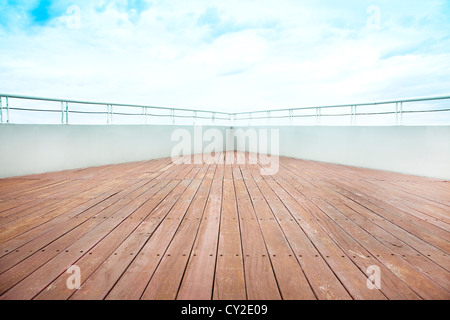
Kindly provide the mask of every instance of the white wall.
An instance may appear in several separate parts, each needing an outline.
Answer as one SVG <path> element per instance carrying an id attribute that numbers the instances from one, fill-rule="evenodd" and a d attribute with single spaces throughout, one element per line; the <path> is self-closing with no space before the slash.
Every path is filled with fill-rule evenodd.
<path id="1" fill-rule="evenodd" d="M 369 168 L 402 173 L 450 180 L 450 126 L 412 127 L 408 126 L 392 127 L 300 127 L 260 127 L 254 129 L 279 129 L 280 141 L 280 155 L 311 160 Z"/>
<path id="2" fill-rule="evenodd" d="M 109 126 L 19 125 L 0 125 L 0 178 L 55 171 L 168 157 L 177 142 L 170 139 L 175 129 L 186 129 L 193 135 L 194 130 L 192 126 L 119 125 Z M 450 180 L 450 126 L 443 127 L 267 127 L 267 129 L 279 129 L 280 137 L 280 155 L 319 161 L 363 167 Z M 227 127 L 203 127 L 203 132 L 211 128 L 219 129 L 225 137 Z M 234 146 L 224 146 L 224 150 L 233 150 Z M 191 150 L 197 154 L 202 150 Z M 205 141 L 203 147 L 210 143 Z"/>
<path id="3" fill-rule="evenodd" d="M 178 129 L 187 130 L 194 137 L 194 126 L 120 125 L 109 126 L 93 125 L 21 125 L 9 124 L 0 126 L 0 178 L 88 167 L 169 157 L 173 148 L 177 145 L 178 141 L 171 141 L 171 134 Z M 201 154 L 202 148 L 194 150 L 194 142 L 190 151 Z M 225 137 L 226 127 L 214 127 L 222 132 Z M 212 127 L 202 127 L 204 132 Z M 221 152 L 225 147 L 225 140 L 223 146 Z M 206 146 L 210 142 L 204 142 Z"/>

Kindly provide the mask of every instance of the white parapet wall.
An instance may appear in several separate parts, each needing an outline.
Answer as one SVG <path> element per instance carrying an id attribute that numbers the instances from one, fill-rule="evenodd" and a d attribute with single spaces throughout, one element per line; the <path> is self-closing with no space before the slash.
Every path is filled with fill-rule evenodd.
<path id="1" fill-rule="evenodd" d="M 381 170 L 441 179 L 450 180 L 450 126 L 410 126 L 362 127 L 337 127 L 315 126 L 310 127 L 297 126 L 293 127 L 265 127 L 251 128 L 258 130 L 279 130 L 279 155 L 303 159 Z M 248 146 L 239 149 L 239 151 L 249 151 Z M 245 127 L 240 128 L 236 127 L 235 129 L 249 130 Z"/>
<path id="2" fill-rule="evenodd" d="M 203 148 L 210 142 L 205 141 L 203 146 L 194 143 L 195 134 L 202 135 L 210 129 L 214 129 L 226 137 L 228 127 L 204 127 L 195 129 L 191 126 L 148 125 L 32 125 L 4 124 L 0 126 L 0 178 L 81 168 L 170 157 L 173 149 L 183 141 L 189 141 L 189 139 L 178 139 L 180 135 L 187 134 L 191 137 L 190 150 L 184 153 L 202 153 Z M 221 147 L 217 147 L 218 151 L 226 150 L 225 138 Z M 175 138 L 172 142 L 173 133 L 178 133 Z"/>
<path id="3" fill-rule="evenodd" d="M 97 166 L 169 157 L 180 141 L 172 141 L 172 135 L 177 129 L 189 133 L 193 138 L 198 131 L 201 135 L 213 128 L 216 133 L 221 133 L 223 138 L 222 150 L 231 150 L 248 151 L 248 147 L 225 143 L 234 140 L 234 133 L 229 127 L 203 127 L 201 132 L 192 126 L 124 125 L 99 126 L 85 125 L 24 125 L 2 124 L 0 128 L 0 178 Z M 279 130 L 279 155 L 298 158 L 402 173 L 450 180 L 450 126 L 408 127 L 322 127 L 237 127 L 233 130 Z M 209 142 L 205 141 L 199 146 L 192 143 L 191 153 L 201 153 Z"/>

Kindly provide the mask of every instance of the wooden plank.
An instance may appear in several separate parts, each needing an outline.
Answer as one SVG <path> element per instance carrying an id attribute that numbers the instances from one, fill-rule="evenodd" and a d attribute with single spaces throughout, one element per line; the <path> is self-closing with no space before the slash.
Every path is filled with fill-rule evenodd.
<path id="1" fill-rule="evenodd" d="M 223 183 L 223 193 L 221 221 L 219 235 L 218 253 L 216 265 L 213 296 L 213 300 L 246 300 L 247 296 L 245 284 L 243 260 L 242 256 L 241 237 L 239 226 L 239 219 L 237 211 L 237 206 L 233 180 L 225 179 Z M 225 170 L 226 176 L 232 178 L 231 171 L 231 165 L 225 165 Z"/>
<path id="2" fill-rule="evenodd" d="M 35 209 L 44 208 L 53 204 L 58 202 L 54 200 L 42 199 L 35 199 L 31 201 L 26 201 L 26 202 L 19 200 L 13 200 L 17 205 L 19 201 L 22 204 L 16 206 L 12 202 L 11 205 L 12 207 L 2 212 L 2 218 L 0 221 L 0 226 L 4 225 L 13 221 L 21 218 L 33 213 Z"/>
<path id="3" fill-rule="evenodd" d="M 345 180 L 338 180 L 340 181 L 332 180 L 332 181 L 336 186 L 341 187 L 350 191 L 360 199 L 365 202 L 368 202 L 381 209 L 385 218 L 401 226 L 413 234 L 419 234 L 422 239 L 432 244 L 445 252 L 448 252 L 450 244 L 446 241 L 444 239 L 448 238 L 448 233 L 445 231 L 430 224 L 425 221 L 420 220 L 411 220 L 409 214 L 382 200 L 383 196 L 382 195 L 376 196 L 371 196 L 378 192 L 374 189 L 369 189 L 365 186 L 361 186 L 362 181 L 358 181 L 358 188 L 354 188 L 355 181 L 350 182 Z"/>
<path id="4" fill-rule="evenodd" d="M 143 242 L 135 237 L 128 237 L 120 246 L 85 282 L 81 289 L 72 294 L 71 299 L 104 299 L 109 294 L 111 299 L 139 299 L 144 291 L 160 260 L 186 212 L 190 203 L 200 184 L 200 180 L 182 180 L 179 185 L 152 213 L 146 221 L 149 221 L 136 234 L 143 233 L 152 235 Z"/>
<path id="5" fill-rule="evenodd" d="M 375 265 L 379 267 L 382 275 L 381 280 L 381 292 L 389 299 L 411 300 L 420 298 L 421 297 L 403 282 L 398 279 L 400 273 L 403 272 L 414 275 L 414 270 L 394 256 L 391 256 L 393 252 L 387 248 L 383 247 L 380 243 L 357 225 L 349 220 L 338 211 L 320 198 L 313 198 L 309 205 L 315 204 L 320 210 L 311 210 L 313 217 L 318 223 L 346 253 L 350 260 L 364 272 L 370 267 Z M 423 277 L 419 277 L 419 281 L 422 280 L 424 285 L 428 285 L 434 287 L 432 283 Z M 305 195 L 305 200 L 301 203 L 303 207 L 308 206 L 309 195 Z M 298 182 L 288 181 L 292 186 L 298 190 L 299 186 Z M 381 251 L 385 253 L 382 257 L 378 256 Z M 401 279 L 406 278 L 402 275 Z"/>
<path id="6" fill-rule="evenodd" d="M 54 230 L 50 233 L 48 232 L 40 235 L 35 239 L 32 240 L 21 246 L 11 246 L 12 240 L 3 248 L 10 248 L 4 250 L 5 255 L 0 258 L 0 273 L 2 273 L 23 260 L 37 251 L 41 250 L 45 250 L 45 246 L 53 240 L 58 238 L 65 233 L 60 233 L 58 229 Z M 71 202 L 70 207 L 66 206 L 65 209 L 69 210 L 76 207 L 80 207 L 84 203 L 80 200 Z M 72 225 L 75 219 L 70 223 L 63 225 L 65 226 Z M 77 224 L 83 222 L 76 220 Z M 16 239 L 12 239 L 16 242 L 17 244 Z"/>
<path id="7" fill-rule="evenodd" d="M 352 298 L 325 260 L 307 236 L 303 230 L 298 224 L 296 219 L 290 213 L 278 197 L 264 180 L 257 180 L 257 184 L 274 214 L 304 272 L 317 298 L 321 300 L 348 300 Z"/>
<path id="8" fill-rule="evenodd" d="M 449 270 L 450 250 L 449 182 L 374 170 L 280 157 L 278 174 L 261 176 L 266 164 L 260 159 L 257 164 L 248 163 L 254 154 L 229 151 L 215 155 L 203 155 L 203 163 L 183 164 L 183 160 L 194 160 L 190 155 L 174 162 L 169 158 L 41 174 L 0 180 L 0 237 L 5 240 L 0 246 L 0 299 L 140 299 L 315 299 L 448 299 L 450 290 Z M 65 270 L 74 263 L 82 268 L 82 289 L 75 292 L 67 288 Z M 366 268 L 371 265 L 380 266 L 382 290 L 368 290 Z"/>
<path id="9" fill-rule="evenodd" d="M 145 240 L 150 235 L 139 231 L 145 220 L 153 210 L 162 200 L 153 200 L 152 196 L 158 193 L 167 194 L 176 187 L 177 183 L 165 180 L 161 180 L 156 182 L 154 187 L 148 190 L 138 197 L 146 202 L 141 206 L 129 217 L 88 252 L 75 263 L 82 272 L 83 279 L 87 279 L 115 250 L 129 237 L 137 237 Z M 35 298 L 39 300 L 62 299 L 68 299 L 74 292 L 66 286 L 67 274 L 62 274 Z M 132 255 L 133 251 L 128 254 Z"/>
<path id="10" fill-rule="evenodd" d="M 244 222 L 257 226 L 258 224 L 264 241 L 267 248 L 269 259 L 271 263 L 282 298 L 286 300 L 311 300 L 316 298 L 306 278 L 304 273 L 286 239 L 284 234 L 265 199 L 252 177 L 245 174 L 246 170 L 242 165 L 241 169 L 244 177 L 248 177 L 244 181 L 254 209 L 251 220 L 245 219 Z M 250 256 L 244 255 L 244 264 Z M 252 256 L 254 251 L 249 248 L 250 251 Z"/>
<path id="11" fill-rule="evenodd" d="M 410 200 L 403 204 L 409 207 L 417 209 L 417 210 L 430 216 L 437 220 L 445 222 L 448 225 L 450 225 L 450 218 L 448 214 L 448 213 L 450 209 L 446 207 L 444 208 L 441 206 L 435 204 L 431 204 L 428 202 L 419 201 L 415 200 Z M 448 230 L 448 228 L 444 229 Z"/>
<path id="12" fill-rule="evenodd" d="M 8 178 L 6 179 L 0 179 L 0 198 L 12 198 L 11 193 L 17 193 L 19 189 L 20 190 L 28 189 L 32 188 L 37 185 L 44 183 L 42 182 L 44 181 L 40 180 L 21 178 Z"/>
<path id="13" fill-rule="evenodd" d="M 443 210 L 438 207 L 433 205 L 433 202 L 422 198 L 422 199 L 408 192 L 402 192 L 397 185 L 387 184 L 386 182 L 374 181 L 370 183 L 376 185 L 376 189 L 385 191 L 385 194 L 389 194 L 389 198 L 393 198 L 393 201 L 390 201 L 391 205 L 395 200 L 395 206 L 399 208 L 400 204 L 404 210 L 418 218 L 428 222 L 442 227 L 443 229 L 448 231 L 450 227 L 450 217 L 448 214 L 450 207 Z M 421 209 L 425 206 L 433 210 L 425 210 L 421 213 Z M 422 190 L 416 190 L 417 194 Z M 418 208 L 418 211 L 414 209 Z"/>
<path id="14" fill-rule="evenodd" d="M 13 209 L 18 207 L 21 206 L 25 208 L 34 200 L 30 199 L 23 199 L 19 200 L 15 199 L 9 199 L 5 198 L 0 204 L 0 219 L 11 214 L 12 210 Z M 6 211 L 10 211 L 9 213 Z"/>
<path id="15" fill-rule="evenodd" d="M 277 283 L 266 246 L 257 222 L 255 213 L 243 180 L 235 180 L 235 186 L 242 241 L 242 246 L 244 257 L 244 265 L 247 294 L 249 300 L 277 300 L 281 298 Z"/>
<path id="16" fill-rule="evenodd" d="M 218 161 L 216 169 L 213 180 L 223 180 L 224 176 L 224 171 L 225 165 L 224 167 L 225 157 L 225 153 L 222 153 Z"/>
<path id="17" fill-rule="evenodd" d="M 201 220 L 203 220 L 203 214 L 210 189 L 212 180 L 204 180 L 193 200 L 190 206 L 165 254 L 162 258 L 146 289 L 140 299 L 147 300 L 172 300 L 176 299 L 179 287 L 196 237 Z M 209 260 L 214 261 L 214 255 L 211 251 L 209 255 Z M 209 219 L 206 216 L 204 219 Z"/>
<path id="18" fill-rule="evenodd" d="M 48 251 L 41 251 L 39 255 L 33 255 L 23 262 L 16 265 L 0 275 L 0 289 L 1 299 L 31 299 L 62 273 L 75 261 L 79 258 L 86 249 L 87 245 L 85 243 L 91 243 L 98 242 L 109 230 L 111 223 L 105 224 L 103 219 L 97 219 L 97 222 L 91 222 L 96 226 L 90 230 L 90 224 L 83 224 L 82 229 L 89 228 L 89 230 L 83 237 L 72 243 L 64 250 L 59 249 L 56 255 L 54 255 L 56 250 Z M 108 217 L 112 216 L 125 204 L 120 200 L 113 205 L 108 207 L 103 213 Z M 47 261 L 47 256 L 46 252 L 54 257 Z M 78 245 L 80 241 L 83 245 Z M 96 235 L 92 232 L 95 231 Z"/>
<path id="19" fill-rule="evenodd" d="M 319 210 L 311 208 L 304 209 L 288 191 L 292 192 L 295 191 L 291 186 L 282 181 L 278 181 L 279 185 L 274 181 L 267 181 L 273 191 L 279 196 L 281 200 L 288 209 L 311 240 L 322 256 L 327 262 L 354 299 L 374 299 L 378 300 L 387 298 L 383 294 L 376 290 L 370 290 L 367 286 L 367 276 L 349 259 L 347 255 L 313 219 L 310 210 Z"/>
<path id="20" fill-rule="evenodd" d="M 364 181 L 362 181 L 358 184 L 360 192 L 366 192 L 370 195 L 366 196 L 369 200 L 371 199 L 381 206 L 404 220 L 410 220 L 411 223 L 418 226 L 423 229 L 426 230 L 443 239 L 448 239 L 450 235 L 450 232 L 449 232 L 430 223 L 430 219 L 427 217 L 417 217 L 414 219 L 410 219 L 414 216 L 411 210 L 407 209 L 407 211 L 402 210 L 397 206 L 392 205 L 392 204 L 385 200 L 385 198 L 381 196 L 375 198 L 374 194 L 377 190 L 377 188 L 370 184 Z M 405 197 L 401 198 L 398 195 L 396 198 L 397 201 L 405 201 Z"/>
<path id="21" fill-rule="evenodd" d="M 411 194 L 412 196 L 421 198 L 422 200 L 426 200 L 435 203 L 439 205 L 449 206 L 450 198 L 450 183 L 447 181 L 435 181 L 431 182 L 421 181 L 408 181 L 407 183 L 403 181 L 390 181 L 391 184 L 402 187 L 402 191 L 403 190 Z"/>
<path id="22" fill-rule="evenodd" d="M 389 220 L 409 232 L 415 235 L 421 239 L 441 250 L 442 253 L 450 254 L 450 243 L 429 230 L 430 228 L 424 229 L 424 224 L 414 221 L 414 220 L 410 222 L 406 213 L 392 206 L 365 193 L 363 197 L 357 196 L 358 199 L 364 200 L 366 206 L 382 214 L 384 218 Z M 348 190 L 353 193 L 359 193 L 353 187 L 345 183 L 334 181 L 333 184 Z"/>
<path id="23" fill-rule="evenodd" d="M 214 276 L 217 256 L 218 244 L 218 237 L 221 217 L 222 195 L 222 180 L 215 180 L 213 181 L 205 210 L 193 248 L 177 295 L 177 299 L 182 300 L 208 300 L 212 299 L 213 292 Z"/>
<path id="24" fill-rule="evenodd" d="M 390 201 L 389 203 L 404 212 L 406 212 L 411 215 L 409 220 L 411 223 L 413 219 L 420 219 L 441 229 L 449 234 L 449 236 L 440 236 L 446 238 L 450 238 L 450 223 L 445 222 L 446 218 L 439 218 L 433 217 L 434 210 L 429 210 L 423 209 L 423 205 L 415 203 L 411 201 L 407 201 L 401 200 L 403 201 Z M 445 232 L 439 232 L 441 235 Z M 449 210 L 450 213 L 450 207 Z"/>
<path id="25" fill-rule="evenodd" d="M 341 189 L 335 185 L 328 186 L 334 191 L 339 193 L 341 197 L 337 196 L 337 199 L 343 199 L 345 205 L 357 212 L 366 220 L 369 221 L 378 226 L 387 232 L 408 245 L 416 251 L 415 257 L 426 257 L 427 259 L 432 261 L 448 271 L 450 263 L 450 257 L 438 249 L 428 243 L 405 230 L 377 213 L 378 208 L 373 206 L 371 211 L 371 205 L 363 201 L 352 198 L 354 195 L 343 189 Z M 395 245 L 398 241 L 388 242 L 387 243 L 392 250 L 403 247 L 401 244 Z"/>
<path id="26" fill-rule="evenodd" d="M 335 237 L 339 236 L 345 238 L 340 243 L 347 247 L 351 241 L 342 230 L 345 230 L 358 241 L 358 243 L 365 244 L 365 248 L 373 253 L 369 256 L 360 249 L 358 253 L 358 246 L 352 245 L 347 249 L 356 252 L 354 256 L 355 263 L 367 262 L 367 259 L 375 258 L 383 263 L 398 277 L 403 281 L 409 284 L 419 295 L 428 299 L 434 299 L 446 297 L 446 291 L 436 283 L 427 278 L 422 276 L 423 271 L 414 269 L 400 257 L 395 255 L 388 247 L 385 247 L 379 242 L 360 229 L 355 227 L 356 225 L 327 203 L 322 199 L 327 199 L 328 202 L 333 201 L 334 196 L 329 193 L 324 193 L 322 189 L 317 189 L 315 186 L 308 183 L 301 183 L 298 181 L 290 181 L 288 182 L 305 195 L 323 211 L 327 214 L 326 219 L 316 213 L 315 218 L 319 220 L 323 228 L 331 235 Z M 390 298 L 406 298 L 402 295 L 395 292 L 390 292 L 382 291 Z M 338 228 L 330 228 L 334 221 L 340 221 L 335 224 L 341 224 L 345 225 L 342 229 Z M 399 287 L 398 281 L 393 281 L 396 286 L 390 285 L 382 287 L 390 289 Z M 447 272 L 434 268 L 443 275 Z M 383 272 L 383 279 L 386 280 L 386 272 Z M 305 207 L 305 203 L 301 204 Z M 410 296 L 408 299 L 414 298 Z"/>
<path id="27" fill-rule="evenodd" d="M 37 196 L 42 192 L 50 189 L 54 189 L 70 182 L 71 181 L 57 180 L 39 180 L 39 183 L 32 186 L 28 188 L 22 189 L 16 186 L 10 192 L 2 193 L 3 197 L 11 199 L 22 199 L 33 198 Z"/>
<path id="28" fill-rule="evenodd" d="M 27 213 L 27 215 L 16 220 L 11 221 L 0 226 L 0 245 L 5 242 L 23 233 L 32 229 L 53 219 L 59 215 L 64 213 L 64 210 L 60 209 L 70 205 L 73 200 L 69 199 L 64 200 L 47 201 L 41 204 L 43 205 L 38 205 L 34 208 L 30 208 Z"/>
<path id="29" fill-rule="evenodd" d="M 54 258 L 35 271 L 24 280 L 2 295 L 1 299 L 29 299 L 35 296 L 45 288 L 61 274 L 65 271 L 67 267 L 73 264 L 121 223 L 137 209 L 142 205 L 142 201 L 133 201 L 128 205 L 129 200 L 120 199 L 117 203 L 117 207 L 111 206 L 105 210 L 115 212 L 110 218 L 105 220 L 74 243 L 64 251 L 60 253 Z"/>
<path id="30" fill-rule="evenodd" d="M 412 266 L 413 266 L 421 273 L 426 275 L 436 283 L 441 285 L 445 289 L 450 287 L 450 276 L 449 272 L 427 257 L 419 253 L 400 239 L 398 239 L 374 223 L 367 219 L 362 218 L 358 213 L 343 203 L 338 201 L 333 201 L 332 205 L 352 221 L 359 225 L 376 239 L 382 243 L 397 256 L 401 257 Z"/>
<path id="31" fill-rule="evenodd" d="M 123 188 L 121 192 L 117 193 L 113 196 L 106 195 L 103 197 L 87 200 L 81 205 L 69 210 L 63 214 L 30 230 L 0 245 L 0 258 L 9 252 L 17 249 L 27 243 L 40 236 L 54 231 L 56 227 L 71 225 L 71 220 L 75 220 L 77 225 L 90 218 L 89 212 L 84 212 L 91 208 L 96 207 L 100 211 L 105 209 L 110 205 L 121 199 L 122 196 L 132 191 L 134 187 L 139 187 L 142 183 L 128 183 L 123 185 Z M 59 235 L 56 231 L 55 233 L 56 239 Z"/>

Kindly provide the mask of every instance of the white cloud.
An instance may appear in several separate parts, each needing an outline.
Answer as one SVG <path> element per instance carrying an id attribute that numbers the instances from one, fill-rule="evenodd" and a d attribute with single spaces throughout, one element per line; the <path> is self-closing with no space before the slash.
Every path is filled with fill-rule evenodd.
<path id="1" fill-rule="evenodd" d="M 442 3 L 436 1 L 414 6 L 407 2 L 394 5 L 381 1 L 382 30 L 369 30 L 366 26 L 368 4 L 359 2 L 347 7 L 338 6 L 333 2 L 322 1 L 318 4 L 295 1 L 234 1 L 157 1 L 139 16 L 137 12 L 124 9 L 124 3 L 104 2 L 104 10 L 97 11 L 100 5 L 89 2 L 80 3 L 81 23 L 79 30 L 67 28 L 66 17 L 55 18 L 45 27 L 33 27 L 16 31 L 0 30 L 2 45 L 0 53 L 0 92 L 68 98 L 235 111 L 381 100 L 400 97 L 444 94 L 450 84 L 450 41 L 442 17 Z M 199 24 L 199 19 L 209 7 L 215 7 L 215 23 Z"/>

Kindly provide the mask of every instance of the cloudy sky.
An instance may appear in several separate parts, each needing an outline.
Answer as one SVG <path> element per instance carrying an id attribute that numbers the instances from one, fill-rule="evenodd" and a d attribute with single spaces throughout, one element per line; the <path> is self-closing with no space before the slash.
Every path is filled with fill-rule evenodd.
<path id="1" fill-rule="evenodd" d="M 103 0 L 97 1 L 51 0 L 0 0 L 0 92 L 48 97 L 232 111 L 285 108 L 346 103 L 368 102 L 399 98 L 450 94 L 450 1 L 438 0 L 374 0 L 312 1 L 290 0 L 229 0 L 225 1 L 205 0 Z"/>

